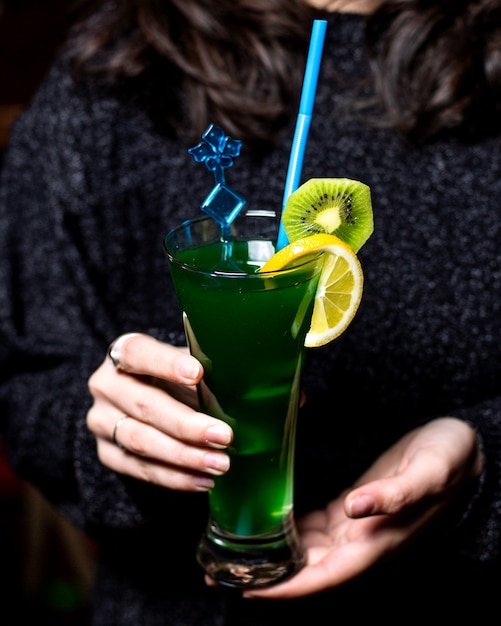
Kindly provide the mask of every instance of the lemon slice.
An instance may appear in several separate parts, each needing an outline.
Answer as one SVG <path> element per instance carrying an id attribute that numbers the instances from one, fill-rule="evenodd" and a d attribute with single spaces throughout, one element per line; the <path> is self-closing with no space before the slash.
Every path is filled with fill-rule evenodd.
<path id="1" fill-rule="evenodd" d="M 314 306 L 309 330 L 305 339 L 305 347 L 318 347 L 326 344 L 341 335 L 353 319 L 361 301 L 363 286 L 363 271 L 359 260 L 353 249 L 336 236 L 322 233 L 296 240 L 283 248 L 275 254 L 260 268 L 260 272 L 275 271 L 295 264 L 300 260 L 313 255 L 323 253 L 325 258 L 314 301 Z"/>

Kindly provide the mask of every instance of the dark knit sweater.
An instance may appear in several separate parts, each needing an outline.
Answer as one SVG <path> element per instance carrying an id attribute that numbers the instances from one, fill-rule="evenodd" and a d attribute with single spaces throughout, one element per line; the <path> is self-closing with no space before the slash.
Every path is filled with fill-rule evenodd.
<path id="1" fill-rule="evenodd" d="M 106 626 L 230 626 L 331 622 L 348 611 L 357 624 L 383 612 L 386 623 L 399 623 L 407 617 L 444 616 L 450 620 L 474 607 L 478 619 L 491 600 L 488 579 L 499 580 L 501 517 L 501 145 L 498 137 L 473 146 L 450 140 L 415 149 L 394 131 L 370 128 L 340 113 L 354 83 L 368 71 L 362 43 L 362 17 L 347 15 L 330 18 L 317 96 L 302 177 L 353 177 L 371 185 L 376 231 L 359 253 L 366 277 L 362 306 L 346 333 L 330 345 L 309 351 L 304 379 L 307 401 L 299 419 L 296 474 L 296 515 L 323 505 L 352 483 L 385 448 L 416 424 L 447 414 L 466 420 L 477 430 L 486 459 L 481 479 L 411 547 L 341 589 L 301 601 L 272 603 L 238 600 L 238 593 L 206 588 L 193 554 L 208 515 L 206 495 L 171 492 L 120 476 L 99 464 L 94 437 L 86 429 L 85 416 L 92 401 L 86 383 L 113 338 L 126 331 L 144 331 L 177 345 L 185 341 L 162 247 L 163 234 L 182 219 L 194 216 L 212 185 L 212 175 L 188 155 L 185 147 L 158 134 L 148 117 L 133 104 L 95 87 L 74 84 L 64 63 L 57 62 L 29 107 L 16 123 L 4 162 L 0 192 L 0 348 L 2 367 L 2 424 L 9 455 L 17 472 L 35 483 L 70 518 L 101 544 L 101 561 L 96 588 L 94 624 Z M 281 142 L 264 160 L 253 160 L 244 149 L 227 176 L 228 183 L 249 199 L 249 206 L 280 208 L 294 121 Z"/>

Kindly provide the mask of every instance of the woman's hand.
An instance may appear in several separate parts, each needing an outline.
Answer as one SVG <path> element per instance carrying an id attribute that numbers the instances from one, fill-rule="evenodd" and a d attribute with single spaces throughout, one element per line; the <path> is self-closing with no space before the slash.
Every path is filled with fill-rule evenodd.
<path id="1" fill-rule="evenodd" d="M 188 354 L 186 349 L 176 348 L 145 335 L 134 333 L 121 336 L 111 346 L 109 355 L 89 379 L 89 388 L 94 401 L 87 415 L 87 426 L 96 437 L 98 455 L 102 463 L 112 470 L 168 488 L 185 491 L 206 491 L 213 487 L 214 482 L 211 476 L 224 474 L 230 466 L 229 456 L 223 450 L 232 442 L 233 434 L 231 428 L 224 422 L 197 411 L 196 385 L 204 374 L 199 362 Z"/>
<path id="2" fill-rule="evenodd" d="M 410 432 L 380 456 L 370 469 L 359 479 L 354 487 L 330 503 L 326 509 L 311 513 L 298 521 L 298 530 L 307 555 L 307 564 L 299 573 L 289 580 L 270 588 L 244 591 L 244 597 L 283 599 L 305 596 L 337 586 L 357 576 L 387 555 L 401 548 L 411 540 L 455 499 L 463 487 L 481 473 L 482 459 L 475 433 L 466 423 L 454 418 L 440 418 Z"/>

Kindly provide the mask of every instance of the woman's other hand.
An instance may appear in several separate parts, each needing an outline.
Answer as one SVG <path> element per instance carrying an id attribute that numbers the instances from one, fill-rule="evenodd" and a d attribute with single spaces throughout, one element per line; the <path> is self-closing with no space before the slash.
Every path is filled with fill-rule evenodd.
<path id="1" fill-rule="evenodd" d="M 300 538 L 306 550 L 307 564 L 296 576 L 280 584 L 264 589 L 244 591 L 244 596 L 255 598 L 286 599 L 308 595 L 338 586 L 362 573 L 384 557 L 400 549 L 415 537 L 457 497 L 463 487 L 480 475 L 482 464 L 482 457 L 474 431 L 466 423 L 454 418 L 439 418 L 410 432 L 380 456 L 368 471 L 359 479 L 354 487 L 329 503 L 325 510 L 314 511 L 297 522 Z"/>

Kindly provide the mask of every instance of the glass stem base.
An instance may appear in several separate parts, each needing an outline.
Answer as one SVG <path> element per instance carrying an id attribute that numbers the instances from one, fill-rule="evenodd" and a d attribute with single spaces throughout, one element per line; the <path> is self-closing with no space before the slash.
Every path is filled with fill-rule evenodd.
<path id="1" fill-rule="evenodd" d="M 242 588 L 263 587 L 277 583 L 295 574 L 304 564 L 304 554 L 299 542 L 291 514 L 286 523 L 277 530 L 267 535 L 244 537 L 227 534 L 209 519 L 207 529 L 198 546 L 197 559 L 208 575 L 221 584 L 231 587 Z"/>

